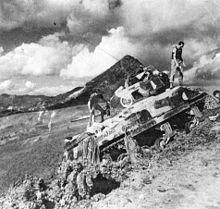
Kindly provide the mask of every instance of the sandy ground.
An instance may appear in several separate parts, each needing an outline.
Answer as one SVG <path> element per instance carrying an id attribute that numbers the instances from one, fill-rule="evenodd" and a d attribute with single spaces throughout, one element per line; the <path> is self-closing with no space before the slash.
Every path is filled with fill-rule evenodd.
<path id="1" fill-rule="evenodd" d="M 133 208 L 141 209 L 148 208 L 155 209 L 153 208 L 180 209 L 220 209 L 220 144 L 216 145 L 212 145 L 208 147 L 199 148 L 194 152 L 184 157 L 176 162 L 165 162 L 158 168 L 150 170 L 152 172 L 144 171 L 140 171 L 136 173 L 132 173 L 132 177 L 131 177 L 121 185 L 120 189 L 118 189 L 109 194 L 106 199 L 93 205 L 93 208 L 102 209 L 100 208 L 113 209 L 117 208 L 124 209 L 135 209 Z"/>
<path id="2" fill-rule="evenodd" d="M 148 208 L 155 209 L 159 208 L 172 209 L 220 209 L 220 140 L 218 137 L 218 140 L 204 145 L 198 145 L 194 150 L 186 150 L 181 157 L 169 159 L 165 158 L 159 161 L 155 158 L 151 161 L 148 169 L 144 170 L 134 171 L 129 174 L 129 179 L 122 183 L 121 187 L 113 191 L 103 200 L 93 204 L 91 208 L 98 209 L 143 209 Z M 213 131 L 220 130 L 220 123 L 214 125 Z"/>

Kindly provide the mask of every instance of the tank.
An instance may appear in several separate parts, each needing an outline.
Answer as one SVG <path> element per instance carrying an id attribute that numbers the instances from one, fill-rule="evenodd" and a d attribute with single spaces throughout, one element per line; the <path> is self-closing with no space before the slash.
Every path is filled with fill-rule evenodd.
<path id="1" fill-rule="evenodd" d="M 101 123 L 95 123 L 83 133 L 77 136 L 71 137 L 67 140 L 66 146 L 66 150 L 75 152 L 74 153 L 75 158 L 80 155 L 79 152 L 88 153 L 90 149 L 88 144 L 91 142 L 91 138 L 95 141 L 98 152 L 96 154 L 98 158 L 102 160 L 106 155 L 111 156 L 111 159 L 117 161 L 126 151 L 125 142 L 124 137 L 129 134 L 137 143 L 140 147 L 150 147 L 154 146 L 158 148 L 163 148 L 175 135 L 180 130 L 190 131 L 193 127 L 197 125 L 202 118 L 204 109 L 212 109 L 217 107 L 217 102 L 211 95 L 199 89 L 193 89 L 182 86 L 177 86 L 171 89 L 169 88 L 169 80 L 167 75 L 159 72 L 154 73 L 148 69 L 127 79 L 125 83 L 125 87 L 119 87 L 116 91 L 111 100 L 112 106 L 118 110 L 118 113 Z"/>

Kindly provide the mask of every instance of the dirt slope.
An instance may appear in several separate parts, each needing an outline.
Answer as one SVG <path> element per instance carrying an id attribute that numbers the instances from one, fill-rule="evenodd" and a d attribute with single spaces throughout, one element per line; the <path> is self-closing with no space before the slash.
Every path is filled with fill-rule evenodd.
<path id="1" fill-rule="evenodd" d="M 212 123 L 207 119 L 202 123 L 192 133 L 188 134 L 181 133 L 176 137 L 175 141 L 171 142 L 167 148 L 163 152 L 155 154 L 149 162 L 149 166 L 147 170 L 140 169 L 132 171 L 129 175 L 129 178 L 121 184 L 120 188 L 113 191 L 103 200 L 90 205 L 91 208 L 102 209 L 100 208 L 111 209 L 143 209 L 147 208 L 156 209 L 160 208 L 173 209 L 220 209 L 220 125 L 220 121 Z"/>
<path id="2" fill-rule="evenodd" d="M 109 194 L 105 200 L 93 204 L 92 208 L 101 209 L 101 208 L 110 209 L 120 208 L 121 209 L 143 209 L 148 208 L 155 209 L 159 208 L 174 209 L 215 209 L 220 208 L 220 144 L 218 142 L 213 144 L 208 144 L 205 146 L 199 146 L 189 154 L 185 155 L 180 159 L 172 161 L 165 159 L 156 165 L 152 164 L 150 171 L 144 171 L 132 172 L 130 178 L 121 185 L 120 189 L 118 189 Z"/>
<path id="3" fill-rule="evenodd" d="M 143 209 L 148 208 L 155 209 L 160 208 L 171 209 L 183 209 L 187 208 L 198 209 L 216 209 L 220 208 L 220 118 L 215 122 L 211 122 L 207 116 L 217 114 L 220 110 L 219 108 L 214 111 L 207 111 L 205 114 L 205 120 L 198 125 L 193 131 L 187 134 L 184 132 L 178 134 L 168 145 L 164 150 L 159 152 L 155 150 L 152 151 L 152 158 L 146 160 L 148 167 L 134 166 L 127 174 L 128 178 L 122 182 L 119 188 L 112 190 L 107 196 L 98 194 L 90 199 L 81 201 L 75 204 L 73 208 L 104 209 Z M 3 209 L 4 207 L 4 196 L 0 200 Z M 54 206 L 47 208 L 49 209 L 55 208 Z"/>

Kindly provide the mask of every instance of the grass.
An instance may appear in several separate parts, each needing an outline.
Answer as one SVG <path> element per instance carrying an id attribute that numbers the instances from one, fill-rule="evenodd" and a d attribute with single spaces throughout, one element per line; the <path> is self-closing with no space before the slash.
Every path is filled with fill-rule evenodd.
<path id="1" fill-rule="evenodd" d="M 88 114 L 87 106 L 79 106 L 75 107 L 65 108 L 56 111 L 56 113 L 51 134 L 48 134 L 47 123 L 47 119 L 46 117 L 44 126 L 36 126 L 36 123 L 38 115 L 37 113 L 28 113 L 9 116 L 6 118 L 1 118 L 0 135 L 3 136 L 13 132 L 20 135 L 19 140 L 15 140 L 7 143 L 4 145 L 0 146 L 0 193 L 5 192 L 10 185 L 21 179 L 27 174 L 44 178 L 45 180 L 52 178 L 57 166 L 63 155 L 63 139 L 68 136 L 72 136 L 81 132 L 86 128 L 87 121 L 81 121 L 77 123 L 72 123 L 69 121 L 73 118 Z"/>

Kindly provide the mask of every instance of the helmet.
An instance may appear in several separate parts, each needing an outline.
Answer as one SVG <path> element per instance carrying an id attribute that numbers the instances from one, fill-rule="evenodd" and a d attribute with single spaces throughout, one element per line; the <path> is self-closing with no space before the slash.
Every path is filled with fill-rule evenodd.
<path id="1" fill-rule="evenodd" d="M 153 71 L 153 75 L 158 76 L 160 72 L 156 69 Z"/>
<path id="2" fill-rule="evenodd" d="M 220 99 L 220 91 L 218 90 L 216 90 L 213 92 L 213 96 Z"/>

